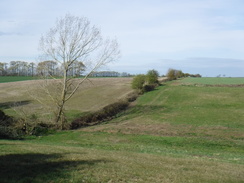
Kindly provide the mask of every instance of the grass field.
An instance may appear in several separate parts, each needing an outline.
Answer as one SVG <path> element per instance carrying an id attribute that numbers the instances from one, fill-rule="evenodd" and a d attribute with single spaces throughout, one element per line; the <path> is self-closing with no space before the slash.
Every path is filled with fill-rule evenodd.
<path id="1" fill-rule="evenodd" d="M 160 183 L 207 182 L 231 183 L 244 181 L 244 111 L 244 87 L 216 87 L 192 86 L 177 84 L 177 80 L 161 86 L 154 91 L 147 93 L 140 97 L 131 108 L 112 121 L 95 126 L 74 131 L 66 131 L 54 133 L 47 136 L 33 137 L 18 141 L 0 140 L 0 164 L 1 168 L 0 175 L 2 182 L 108 182 L 156 182 Z"/>

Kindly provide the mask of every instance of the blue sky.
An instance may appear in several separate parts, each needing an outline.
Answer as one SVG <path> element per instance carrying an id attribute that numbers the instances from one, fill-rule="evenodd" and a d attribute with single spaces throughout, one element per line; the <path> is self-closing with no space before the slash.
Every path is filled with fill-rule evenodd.
<path id="1" fill-rule="evenodd" d="M 63 16 L 67 13 L 77 16 L 82 16 L 87 17 L 90 21 L 101 29 L 104 37 L 116 37 L 120 45 L 121 54 L 121 58 L 117 61 L 108 65 L 106 69 L 136 74 L 143 73 L 150 69 L 157 69 L 161 74 L 165 74 L 169 68 L 181 69 L 184 72 L 195 73 L 199 73 L 204 76 L 216 76 L 220 74 L 233 77 L 244 76 L 244 0 L 129 0 L 20 0 L 0 0 L 0 62 L 8 62 L 12 60 L 37 61 L 38 55 L 38 45 L 41 35 L 48 31 L 55 23 L 56 19 Z"/>

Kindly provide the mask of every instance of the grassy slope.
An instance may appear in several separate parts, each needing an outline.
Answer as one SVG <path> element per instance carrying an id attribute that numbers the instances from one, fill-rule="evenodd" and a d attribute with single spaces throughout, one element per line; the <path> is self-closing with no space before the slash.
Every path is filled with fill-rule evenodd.
<path id="1" fill-rule="evenodd" d="M 35 138 L 23 141 L 16 141 L 0 140 L 0 165 L 4 171 L 0 171 L 0 176 L 3 181 L 10 182 L 27 182 L 34 177 L 36 182 L 87 182 L 243 182 L 244 178 L 243 122 L 244 96 L 244 88 L 179 86 L 174 83 L 170 83 L 146 94 L 139 98 L 136 105 L 118 118 L 109 123 L 74 131 L 61 132 L 48 136 Z"/>
<path id="2" fill-rule="evenodd" d="M 175 86 L 174 85 L 160 86 L 157 90 L 148 93 L 138 99 L 137 105 L 124 116 L 115 120 L 113 124 L 104 125 L 99 128 L 109 130 L 122 130 L 128 133 L 140 133 L 144 133 L 156 135 L 163 135 L 170 136 L 179 135 L 183 136 L 190 135 L 204 136 L 213 134 L 214 136 L 219 135 L 224 138 L 226 133 L 230 133 L 234 132 L 231 137 L 239 138 L 240 133 L 236 133 L 240 130 L 242 132 L 243 128 L 244 88 L 214 87 Z M 192 134 L 192 133 L 197 130 L 197 134 Z M 130 124 L 127 127 L 127 122 Z"/>

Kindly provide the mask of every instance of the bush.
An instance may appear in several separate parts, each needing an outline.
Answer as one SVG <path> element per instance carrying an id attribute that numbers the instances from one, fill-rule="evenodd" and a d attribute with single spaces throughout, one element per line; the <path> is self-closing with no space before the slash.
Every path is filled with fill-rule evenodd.
<path id="1" fill-rule="evenodd" d="M 166 75 L 169 80 L 173 80 L 177 79 L 176 72 L 176 70 L 174 69 L 169 69 Z"/>
<path id="2" fill-rule="evenodd" d="M 133 92 L 128 94 L 126 99 L 128 102 L 132 102 L 136 100 L 138 96 L 138 93 L 137 92 Z"/>
<path id="3" fill-rule="evenodd" d="M 14 139 L 19 137 L 20 135 L 17 129 L 13 127 L 13 124 L 14 122 L 12 118 L 4 113 L 4 112 L 0 110 L 0 138 L 9 139 Z"/>
<path id="4" fill-rule="evenodd" d="M 149 70 L 146 75 L 141 74 L 137 75 L 133 78 L 132 84 L 132 88 L 138 90 L 140 94 L 144 93 L 145 92 L 152 91 L 159 83 L 158 79 L 159 75 L 158 71 L 154 70 Z"/>
<path id="5" fill-rule="evenodd" d="M 154 84 L 150 84 L 148 85 L 144 85 L 143 90 L 142 89 L 143 93 L 146 92 L 153 91 L 156 87 L 158 85 Z"/>
<path id="6" fill-rule="evenodd" d="M 11 117 L 7 115 L 2 111 L 0 109 L 0 138 L 9 139 L 22 139 L 24 136 L 29 135 L 34 135 L 38 136 L 40 135 L 44 135 L 50 132 L 50 130 L 54 129 L 56 125 L 43 123 L 42 122 L 38 122 L 37 116 L 33 114 L 34 115 L 31 115 L 26 118 L 14 119 Z"/>
<path id="7" fill-rule="evenodd" d="M 146 80 L 146 76 L 142 74 L 138 74 L 140 75 L 136 75 L 133 79 L 132 83 L 132 87 L 133 89 L 142 90 L 145 82 Z"/>
<path id="8" fill-rule="evenodd" d="M 22 137 L 24 134 L 22 130 L 20 129 L 22 128 L 18 128 L 14 126 L 15 124 L 15 123 L 14 119 L 7 115 L 2 111 L 0 109 L 0 138 L 7 139 L 18 139 L 22 138 Z"/>
<path id="9" fill-rule="evenodd" d="M 147 84 L 151 85 L 154 84 L 158 84 L 158 79 L 159 75 L 158 71 L 154 70 L 150 70 L 147 72 L 146 79 Z"/>
<path id="10" fill-rule="evenodd" d="M 173 69 L 169 69 L 166 75 L 167 76 L 169 80 L 174 80 L 178 78 L 187 77 L 201 77 L 201 75 L 199 74 L 194 74 L 184 73 L 180 70 Z"/>
<path id="11" fill-rule="evenodd" d="M 24 135 L 24 134 L 21 130 L 21 129 L 14 128 L 13 126 L 4 126 L 0 125 L 0 139 L 21 139 Z"/>
<path id="12" fill-rule="evenodd" d="M 54 131 L 55 129 L 55 125 L 53 124 L 39 123 L 35 125 L 32 130 L 31 134 L 36 136 L 45 135 L 49 134 L 49 133 Z"/>
<path id="13" fill-rule="evenodd" d="M 9 116 L 5 114 L 1 109 L 0 112 L 0 125 L 7 126 L 9 126 L 13 124 L 13 119 Z"/>

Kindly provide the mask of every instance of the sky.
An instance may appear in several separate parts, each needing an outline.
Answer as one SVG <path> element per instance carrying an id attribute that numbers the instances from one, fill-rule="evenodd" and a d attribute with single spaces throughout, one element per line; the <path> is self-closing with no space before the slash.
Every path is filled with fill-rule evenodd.
<path id="1" fill-rule="evenodd" d="M 161 75 L 165 74 L 169 68 L 181 70 L 186 73 L 196 74 L 198 73 L 205 77 L 214 77 L 218 75 L 229 77 L 244 77 L 244 0 L 0 0 L 0 62 L 8 62 L 13 60 L 30 61 L 37 62 L 39 53 L 38 46 L 41 35 L 45 34 L 50 28 L 54 26 L 57 18 L 63 17 L 68 13 L 75 16 L 86 17 L 95 25 L 100 28 L 104 37 L 116 38 L 120 46 L 121 58 L 107 66 L 106 70 L 122 72 L 127 72 L 133 74 L 142 74 L 151 69 L 156 69 Z"/>

